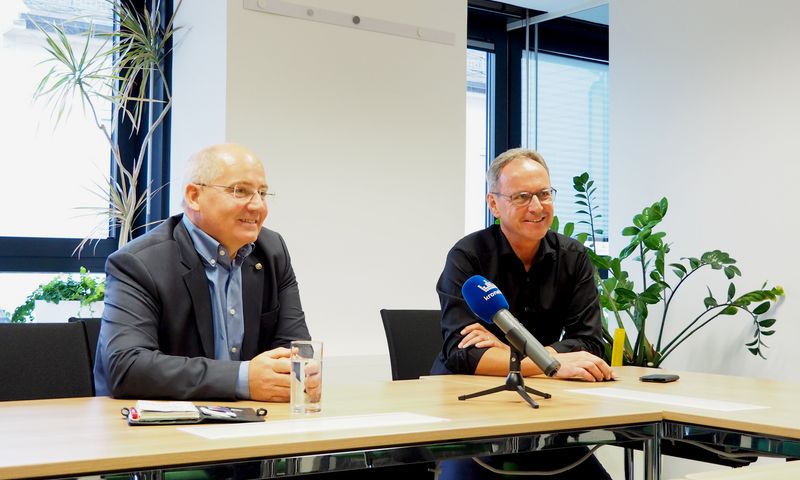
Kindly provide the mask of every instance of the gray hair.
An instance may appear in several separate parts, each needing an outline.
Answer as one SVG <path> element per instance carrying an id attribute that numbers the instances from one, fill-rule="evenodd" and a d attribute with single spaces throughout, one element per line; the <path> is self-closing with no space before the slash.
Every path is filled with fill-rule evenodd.
<path id="1" fill-rule="evenodd" d="M 500 175 L 503 168 L 512 161 L 519 158 L 526 158 L 542 165 L 549 175 L 549 169 L 542 155 L 532 149 L 518 148 L 514 148 L 506 151 L 497 156 L 492 162 L 486 174 L 486 180 L 490 191 L 494 191 L 499 180 Z"/>
<path id="2" fill-rule="evenodd" d="M 208 184 L 214 181 L 222 172 L 222 164 L 218 161 L 217 150 L 217 146 L 212 146 L 201 150 L 191 156 L 185 165 L 183 179 L 183 190 L 185 190 L 186 186 L 192 183 L 197 184 Z"/>

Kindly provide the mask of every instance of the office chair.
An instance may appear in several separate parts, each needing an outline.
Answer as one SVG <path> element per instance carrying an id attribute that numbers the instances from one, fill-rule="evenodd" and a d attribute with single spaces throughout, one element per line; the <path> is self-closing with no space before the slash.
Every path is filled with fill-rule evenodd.
<path id="1" fill-rule="evenodd" d="M 92 366 L 83 326 L 79 323 L 0 323 L 0 401 L 89 396 L 93 396 L 93 385 Z"/>
<path id="2" fill-rule="evenodd" d="M 429 374 L 435 357 L 442 348 L 442 336 L 440 324 L 441 314 L 440 310 L 397 310 L 381 309 L 380 312 L 387 340 L 393 380 L 402 380 L 417 379 L 421 376 Z M 403 466 L 405 470 L 391 469 L 387 470 L 391 478 L 407 478 L 430 479 L 435 478 L 436 463 L 432 459 L 426 462 Z"/>
<path id="3" fill-rule="evenodd" d="M 93 368 L 96 352 L 97 344 L 100 332 L 101 318 L 97 317 L 85 318 L 71 317 L 67 320 L 70 322 L 79 322 L 83 327 L 88 348 L 90 355 L 90 361 Z"/>
<path id="4" fill-rule="evenodd" d="M 441 314 L 440 310 L 396 310 L 382 309 L 380 312 L 387 339 L 393 380 L 417 379 L 421 376 L 429 374 L 431 367 L 436 356 L 442 347 L 442 336 L 440 324 Z"/>

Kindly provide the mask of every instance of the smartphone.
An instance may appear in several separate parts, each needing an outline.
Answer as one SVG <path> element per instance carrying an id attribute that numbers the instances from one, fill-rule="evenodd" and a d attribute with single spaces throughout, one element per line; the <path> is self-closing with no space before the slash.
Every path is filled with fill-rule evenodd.
<path id="1" fill-rule="evenodd" d="M 640 381 L 645 382 L 651 382 L 666 383 L 675 381 L 679 379 L 679 376 L 674 374 L 651 374 L 640 377 Z"/>

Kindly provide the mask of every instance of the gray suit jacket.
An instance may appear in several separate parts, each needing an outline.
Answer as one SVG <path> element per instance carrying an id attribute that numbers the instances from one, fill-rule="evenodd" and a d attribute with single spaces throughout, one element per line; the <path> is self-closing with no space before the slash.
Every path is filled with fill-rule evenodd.
<path id="1" fill-rule="evenodd" d="M 202 263 L 181 220 L 182 214 L 168 219 L 149 233 L 134 240 L 107 258 L 105 304 L 94 369 L 96 394 L 132 398 L 217 399 L 236 399 L 235 390 L 240 361 L 214 360 L 213 327 L 209 287 Z M 244 335 L 240 358 L 247 361 L 263 351 L 282 346 L 288 347 L 291 340 L 310 338 L 301 306 L 297 284 L 285 243 L 280 234 L 263 228 L 253 251 L 242 264 L 242 291 L 244 310 Z"/>

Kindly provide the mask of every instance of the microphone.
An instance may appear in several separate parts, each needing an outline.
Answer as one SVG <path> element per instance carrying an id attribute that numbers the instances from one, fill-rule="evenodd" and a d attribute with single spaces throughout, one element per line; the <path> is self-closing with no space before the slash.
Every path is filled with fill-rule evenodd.
<path id="1" fill-rule="evenodd" d="M 509 304 L 496 285 L 480 275 L 473 275 L 462 285 L 462 295 L 472 312 L 485 322 L 496 324 L 505 334 L 507 339 L 518 351 L 523 352 L 548 376 L 552 376 L 557 372 L 561 365 L 544 347 L 508 310 Z"/>

